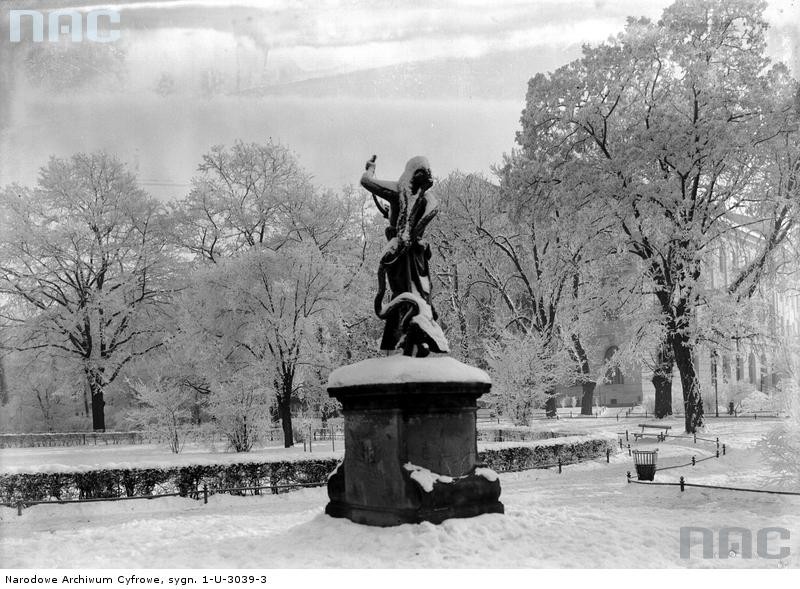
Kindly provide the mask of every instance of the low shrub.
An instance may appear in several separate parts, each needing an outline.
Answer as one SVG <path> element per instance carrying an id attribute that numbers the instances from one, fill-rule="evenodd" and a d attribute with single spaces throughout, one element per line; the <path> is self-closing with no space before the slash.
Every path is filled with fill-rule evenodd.
<path id="1" fill-rule="evenodd" d="M 193 465 L 164 468 L 100 469 L 91 471 L 68 473 L 25 473 L 0 475 L 0 503 L 14 503 L 21 500 L 40 501 L 126 497 L 176 493 L 186 496 L 201 492 L 204 484 L 212 492 L 216 489 L 236 487 L 256 487 L 321 482 L 336 467 L 338 460 L 333 458 L 263 463 L 248 463 L 205 465 Z M 276 488 L 272 493 L 283 492 Z"/>
<path id="2" fill-rule="evenodd" d="M 494 427 L 483 427 L 477 430 L 477 440 L 491 442 L 518 441 L 531 441 L 561 437 L 568 435 L 577 435 L 567 433 L 547 431 L 538 431 L 523 427 L 512 428 Z"/>
<path id="3" fill-rule="evenodd" d="M 589 460 L 605 455 L 606 450 L 616 451 L 613 441 L 604 439 L 585 439 L 570 441 L 565 439 L 564 443 L 556 444 L 528 445 L 483 450 L 478 453 L 480 461 L 497 472 L 506 472 L 536 468 L 544 466 L 557 464 L 559 459 L 565 464 Z"/>
<path id="4" fill-rule="evenodd" d="M 24 473 L 0 475 L 0 502 L 13 504 L 19 501 L 46 501 L 128 497 L 177 493 L 183 496 L 195 496 L 201 492 L 205 484 L 210 492 L 217 489 L 247 487 L 265 487 L 325 481 L 340 461 L 336 457 L 263 463 L 257 462 L 208 465 L 194 465 L 160 468 L 99 469 L 90 471 L 66 473 Z M 559 459 L 565 464 L 593 459 L 605 455 L 606 449 L 616 450 L 613 441 L 602 439 L 566 439 L 562 442 L 523 445 L 481 450 L 477 456 L 480 462 L 498 472 L 504 472 L 536 468 L 557 463 Z M 560 434 L 548 432 L 533 432 L 525 429 L 483 430 L 485 438 L 496 432 L 525 441 L 525 435 L 553 438 Z M 276 493 L 287 491 L 276 487 L 270 491 Z M 252 491 L 242 491 L 238 494 L 252 493 Z"/>

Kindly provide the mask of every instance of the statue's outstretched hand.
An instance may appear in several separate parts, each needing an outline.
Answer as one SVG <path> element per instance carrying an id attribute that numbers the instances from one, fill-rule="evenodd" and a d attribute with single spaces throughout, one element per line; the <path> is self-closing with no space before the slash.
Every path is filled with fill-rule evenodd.
<path id="1" fill-rule="evenodd" d="M 368 171 L 375 168 L 376 157 L 378 156 L 374 155 L 367 161 L 365 168 Z"/>

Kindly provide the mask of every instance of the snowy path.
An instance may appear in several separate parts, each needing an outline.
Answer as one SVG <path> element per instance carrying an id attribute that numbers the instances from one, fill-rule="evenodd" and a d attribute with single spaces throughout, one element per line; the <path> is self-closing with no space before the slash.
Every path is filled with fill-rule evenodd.
<path id="1" fill-rule="evenodd" d="M 182 498 L 74 505 L 35 506 L 19 517 L 13 509 L 0 509 L 0 561 L 3 567 L 169 568 L 393 567 L 697 567 L 718 566 L 756 567 L 799 566 L 800 498 L 694 489 L 681 493 L 677 487 L 648 487 L 625 483 L 625 472 L 633 469 L 627 452 L 617 454 L 608 465 L 602 461 L 567 467 L 560 476 L 554 469 L 501 475 L 506 514 L 448 521 L 441 525 L 406 525 L 388 529 L 368 528 L 321 514 L 327 499 L 325 489 L 309 489 L 279 496 L 243 497 L 213 496 L 208 505 Z M 791 556 L 783 562 L 759 559 L 701 560 L 698 545 L 691 560 L 679 559 L 679 528 L 690 525 L 710 527 L 739 526 L 755 530 L 768 526 L 782 526 L 792 531 Z M 749 446 L 765 431 L 763 425 L 724 426 L 731 452 L 725 457 L 657 474 L 657 481 L 673 481 L 682 475 L 694 483 L 758 486 L 765 474 L 758 451 Z M 712 453 L 714 445 L 679 440 L 657 445 L 662 464 L 684 461 L 688 456 Z"/>

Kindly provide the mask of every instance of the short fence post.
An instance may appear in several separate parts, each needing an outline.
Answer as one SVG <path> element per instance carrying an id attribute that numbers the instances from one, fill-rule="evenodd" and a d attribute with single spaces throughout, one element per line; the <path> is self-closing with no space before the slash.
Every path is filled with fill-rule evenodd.
<path id="1" fill-rule="evenodd" d="M 718 451 L 720 447 L 720 445 L 719 438 L 717 436 L 716 441 L 716 445 Z"/>
<path id="2" fill-rule="evenodd" d="M 757 415 L 758 414 L 754 413 L 754 420 L 757 419 Z"/>
<path id="3" fill-rule="evenodd" d="M 694 441 L 695 445 L 697 442 L 697 438 L 696 433 L 693 434 Z"/>
<path id="4" fill-rule="evenodd" d="M 617 413 L 616 416 L 616 420 L 618 423 L 619 419 L 619 413 Z"/>
<path id="5" fill-rule="evenodd" d="M 619 449 L 622 450 L 623 448 L 623 444 L 621 438 L 618 438 L 619 445 Z"/>
<path id="6" fill-rule="evenodd" d="M 629 470 L 627 473 L 627 483 L 630 483 L 631 481 L 631 473 Z"/>
<path id="7" fill-rule="evenodd" d="M 680 488 L 681 492 L 684 492 L 685 488 L 685 481 L 683 476 L 681 476 L 680 479 Z"/>
<path id="8" fill-rule="evenodd" d="M 719 449 L 717 449 L 716 452 L 716 458 L 719 458 L 720 454 Z"/>
<path id="9" fill-rule="evenodd" d="M 208 491 L 207 484 L 204 483 L 203 488 L 203 498 L 204 504 L 207 504 L 208 502 Z"/>
<path id="10" fill-rule="evenodd" d="M 332 447 L 332 451 L 335 451 L 335 434 L 333 430 L 331 430 L 331 437 Z"/>
<path id="11" fill-rule="evenodd" d="M 610 449 L 608 448 L 607 447 L 606 452 L 607 463 L 610 463 Z"/>
<path id="12" fill-rule="evenodd" d="M 691 462 L 692 466 L 695 466 L 696 464 L 696 460 L 695 456 L 692 456 Z"/>
<path id="13" fill-rule="evenodd" d="M 726 453 L 726 445 L 724 444 L 722 444 L 723 457 Z"/>
<path id="14" fill-rule="evenodd" d="M 629 433 L 627 429 L 626 430 L 625 434 L 626 436 L 626 442 L 629 441 Z"/>
<path id="15" fill-rule="evenodd" d="M 628 444 L 627 447 L 629 456 L 632 456 L 630 444 Z"/>
<path id="16" fill-rule="evenodd" d="M 558 464 L 558 471 L 560 475 L 562 472 L 562 462 L 560 458 L 559 457 Z"/>
<path id="17" fill-rule="evenodd" d="M 21 516 L 22 514 L 23 509 L 24 505 L 22 501 L 18 501 L 17 504 L 17 508 L 18 516 Z"/>

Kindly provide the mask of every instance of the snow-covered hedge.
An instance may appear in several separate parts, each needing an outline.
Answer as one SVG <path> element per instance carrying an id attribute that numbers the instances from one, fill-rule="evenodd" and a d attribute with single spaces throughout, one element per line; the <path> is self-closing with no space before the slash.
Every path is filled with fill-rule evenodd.
<path id="1" fill-rule="evenodd" d="M 498 442 L 509 441 L 527 441 L 547 439 L 562 437 L 573 434 L 558 432 L 534 430 L 528 427 L 520 426 L 513 427 L 506 426 L 504 427 L 482 427 L 477 430 L 477 437 L 478 441 Z"/>
<path id="2" fill-rule="evenodd" d="M 615 453 L 616 448 L 613 440 L 602 438 L 591 438 L 587 436 L 576 438 L 566 438 L 562 441 L 554 440 L 547 442 L 521 445 L 513 444 L 503 447 L 485 449 L 479 453 L 479 459 L 488 467 L 498 472 L 504 472 L 528 469 L 557 464 L 559 459 L 565 464 L 593 459 L 605 455 L 608 448 Z"/>
<path id="3" fill-rule="evenodd" d="M 102 469 L 84 472 L 62 473 L 24 473 L 0 475 L 0 502 L 13 503 L 21 499 L 36 501 L 124 497 L 169 493 L 179 493 L 185 496 L 201 490 L 204 484 L 211 490 L 222 488 L 281 485 L 300 483 L 314 483 L 326 480 L 327 475 L 336 467 L 338 460 L 334 458 L 307 460 L 205 465 L 193 465 L 159 468 Z"/>
<path id="4" fill-rule="evenodd" d="M 321 458 L 268 462 L 244 462 L 229 464 L 200 464 L 163 467 L 113 468 L 74 472 L 18 473 L 0 475 L 0 503 L 14 503 L 20 500 L 38 501 L 126 497 L 178 493 L 185 496 L 201 491 L 205 484 L 210 491 L 223 488 L 288 485 L 298 483 L 315 483 L 325 481 L 338 464 L 338 458 Z M 615 450 L 614 440 L 585 436 L 557 437 L 536 441 L 495 441 L 478 453 L 479 461 L 495 471 L 501 472 L 535 468 L 556 463 L 560 457 L 563 464 L 604 456 L 607 448 Z"/>

